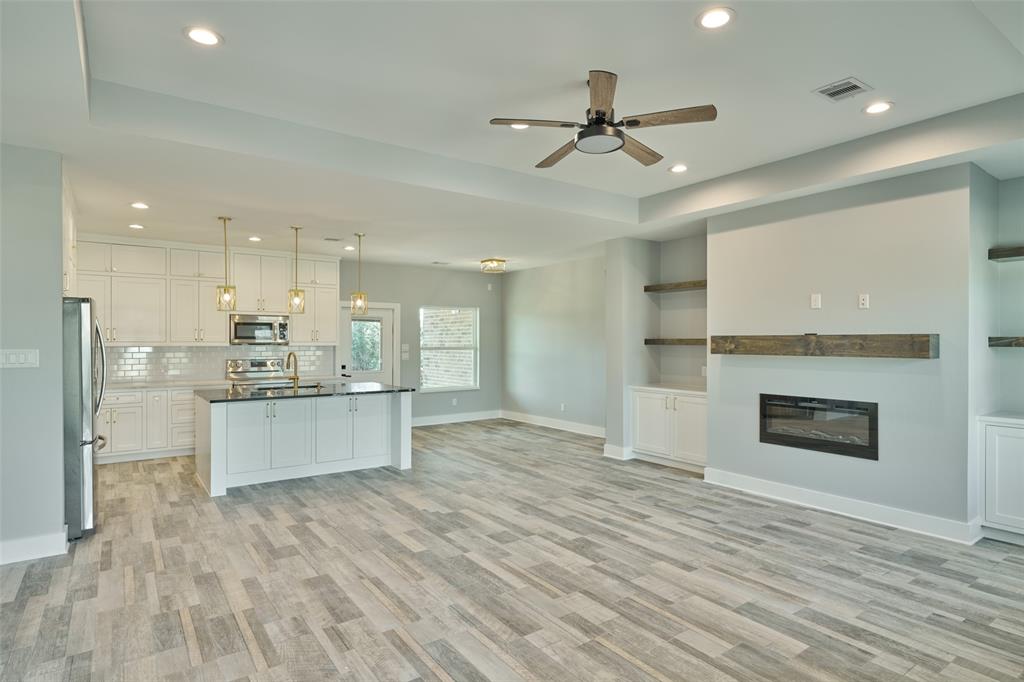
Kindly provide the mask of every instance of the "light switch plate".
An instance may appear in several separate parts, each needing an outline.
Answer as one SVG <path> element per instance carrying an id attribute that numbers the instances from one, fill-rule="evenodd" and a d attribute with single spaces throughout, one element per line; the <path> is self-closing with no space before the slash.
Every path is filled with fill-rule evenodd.
<path id="1" fill-rule="evenodd" d="M 810 309 L 821 309 L 822 305 L 822 298 L 820 293 L 812 293 L 810 296 Z"/>
<path id="2" fill-rule="evenodd" d="M 39 349 L 4 349 L 0 355 L 0 367 L 7 368 L 39 368 Z"/>
<path id="3" fill-rule="evenodd" d="M 870 298 L 869 294 L 865 293 L 860 293 L 858 299 L 858 309 L 870 309 Z"/>

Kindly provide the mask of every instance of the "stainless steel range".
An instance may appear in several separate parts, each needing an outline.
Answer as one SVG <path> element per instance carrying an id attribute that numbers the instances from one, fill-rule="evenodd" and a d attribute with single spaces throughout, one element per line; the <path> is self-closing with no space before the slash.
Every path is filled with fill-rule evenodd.
<path id="1" fill-rule="evenodd" d="M 293 376 L 288 369 L 288 364 L 284 358 L 270 358 L 266 359 L 235 359 L 226 361 L 226 377 L 231 383 L 230 391 L 242 394 L 264 393 L 271 394 L 275 391 L 284 389 L 295 390 L 310 390 L 319 391 L 323 385 L 317 381 L 302 383 L 293 380 Z"/>

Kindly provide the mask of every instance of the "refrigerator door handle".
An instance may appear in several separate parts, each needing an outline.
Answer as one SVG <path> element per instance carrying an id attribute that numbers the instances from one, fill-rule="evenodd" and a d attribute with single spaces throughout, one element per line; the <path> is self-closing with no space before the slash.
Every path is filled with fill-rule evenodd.
<path id="1" fill-rule="evenodd" d="M 94 413 L 97 417 L 100 414 L 102 402 L 105 396 L 106 382 L 107 360 L 105 345 L 103 339 L 103 331 L 98 320 L 96 320 L 96 337 L 99 343 L 101 359 L 101 373 L 100 377 L 101 381 L 100 386 L 99 393 L 96 399 Z"/>
<path id="2" fill-rule="evenodd" d="M 107 442 L 106 438 L 102 435 L 98 435 L 93 439 L 89 441 L 82 441 L 80 445 L 83 447 L 89 445 L 94 446 L 95 451 L 100 451 L 106 446 Z"/>

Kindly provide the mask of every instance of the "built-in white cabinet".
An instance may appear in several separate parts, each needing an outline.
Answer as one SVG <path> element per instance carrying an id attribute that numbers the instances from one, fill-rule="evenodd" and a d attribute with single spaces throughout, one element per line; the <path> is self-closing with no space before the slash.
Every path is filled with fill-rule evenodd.
<path id="1" fill-rule="evenodd" d="M 270 468 L 270 422 L 271 401 L 249 401 L 229 405 L 227 411 L 227 474 L 246 473 Z"/>
<path id="2" fill-rule="evenodd" d="M 195 415 L 192 389 L 169 390 L 165 389 L 149 389 L 145 390 L 111 390 L 105 396 L 100 414 L 97 418 L 97 432 L 107 438 L 107 446 L 98 453 L 98 460 L 137 459 L 151 457 L 168 450 L 179 450 L 193 447 Z"/>
<path id="3" fill-rule="evenodd" d="M 273 401 L 249 401 L 232 404 L 227 407 L 227 473 L 234 474 L 309 464 L 313 461 L 314 445 L 314 398 Z"/>
<path id="4" fill-rule="evenodd" d="M 147 275 L 167 275 L 166 249 L 159 247 L 118 244 L 110 244 L 111 273 Z"/>
<path id="5" fill-rule="evenodd" d="M 223 281 L 224 277 L 224 252 L 207 251 L 188 249 L 170 248 L 169 253 L 169 268 L 171 277 L 186 278 L 214 279 Z"/>
<path id="6" fill-rule="evenodd" d="M 167 341 L 167 280 L 159 278 L 127 277 L 113 277 L 111 281 L 111 339 L 113 343 L 132 343 L 163 342 Z"/>
<path id="7" fill-rule="evenodd" d="M 146 449 L 156 450 L 168 447 L 169 404 L 167 391 L 159 390 L 147 391 L 145 409 L 146 439 Z"/>
<path id="8" fill-rule="evenodd" d="M 316 416 L 315 456 L 318 463 L 349 459 L 353 458 L 352 441 L 352 427 L 353 401 L 351 396 L 333 396 L 317 399 L 315 403 Z"/>
<path id="9" fill-rule="evenodd" d="M 632 428 L 632 451 L 638 455 L 650 455 L 696 466 L 705 466 L 707 461 L 707 402 L 705 393 L 698 391 L 651 387 L 633 387 Z"/>
<path id="10" fill-rule="evenodd" d="M 274 401 L 271 406 L 271 439 L 270 458 L 271 468 L 279 468 L 306 465 L 312 463 L 314 448 L 314 410 L 313 399 L 290 399 L 279 401 Z"/>
<path id="11" fill-rule="evenodd" d="M 216 283 L 193 280 L 181 280 L 171 279 L 170 283 L 169 308 L 169 342 L 193 345 L 202 343 L 223 345 L 228 342 L 228 313 L 216 310 Z"/>
<path id="12" fill-rule="evenodd" d="M 375 457 L 385 455 L 390 451 L 390 394 L 372 394 L 353 397 L 352 447 L 354 456 L 359 457 Z"/>
<path id="13" fill-rule="evenodd" d="M 322 261 L 303 259 L 298 260 L 298 282 L 300 286 L 316 285 L 321 286 L 338 286 L 338 278 L 339 274 L 337 261 Z"/>
<path id="14" fill-rule="evenodd" d="M 93 298 L 94 302 L 95 315 L 103 332 L 105 341 L 111 342 L 110 306 L 111 294 L 110 296 L 111 277 L 103 275 L 79 274 L 77 280 L 76 295 L 80 297 Z"/>
<path id="15" fill-rule="evenodd" d="M 110 260 L 110 244 L 105 243 L 87 242 L 78 242 L 76 252 L 78 260 L 77 265 L 78 271 L 87 272 L 109 273 L 111 265 Z"/>
<path id="16" fill-rule="evenodd" d="M 984 511 L 985 525 L 1024 534 L 1024 417 L 1017 419 L 997 417 L 990 422 L 982 421 L 984 449 Z"/>
<path id="17" fill-rule="evenodd" d="M 232 274 L 237 291 L 237 311 L 242 312 L 271 312 L 285 314 L 287 310 L 287 291 L 290 287 L 288 277 L 290 270 L 288 259 L 282 256 L 259 255 L 244 253 L 235 253 L 232 262 Z"/>
<path id="18" fill-rule="evenodd" d="M 300 345 L 315 345 L 319 344 L 330 345 L 337 343 L 338 329 L 338 289 L 331 287 L 308 286 L 305 290 L 305 305 L 303 313 L 290 315 L 290 343 Z"/>
<path id="19" fill-rule="evenodd" d="M 101 410 L 100 418 L 101 428 L 104 428 L 107 441 L 106 449 L 99 455 L 132 452 L 144 449 L 144 411 L 142 405 L 121 405 Z"/>

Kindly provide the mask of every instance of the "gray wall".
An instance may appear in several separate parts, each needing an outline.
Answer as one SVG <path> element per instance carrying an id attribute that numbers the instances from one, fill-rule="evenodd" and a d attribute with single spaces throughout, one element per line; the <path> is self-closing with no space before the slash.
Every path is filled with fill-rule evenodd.
<path id="1" fill-rule="evenodd" d="M 934 360 L 748 357 L 712 355 L 709 359 L 709 466 L 722 470 L 960 521 L 967 521 L 968 382 L 969 166 L 962 165 L 754 208 L 710 219 L 708 241 L 708 317 L 710 334 L 750 334 L 919 332 L 941 334 L 941 358 Z M 880 460 L 876 462 L 758 443 L 758 394 L 762 392 L 879 402 Z M 810 310 L 808 298 L 811 292 L 823 293 L 823 309 Z M 871 294 L 871 310 L 857 309 L 857 295 Z"/>
<path id="2" fill-rule="evenodd" d="M 556 419 L 605 428 L 605 260 L 602 256 L 570 261 L 554 265 L 509 273 L 504 276 L 502 292 L 503 346 L 504 352 L 502 409 L 531 415 Z"/>
<path id="3" fill-rule="evenodd" d="M 61 159 L 56 153 L 2 144 L 0 151 L 0 334 L 0 348 L 39 350 L 39 368 L 0 368 L 0 541 L 5 548 L 33 546 L 44 554 L 62 552 L 63 512 L 61 281 L 62 238 Z M 0 558 L 4 562 L 19 558 L 11 555 Z"/>
<path id="4" fill-rule="evenodd" d="M 426 305 L 461 307 L 476 307 L 480 309 L 480 390 L 413 394 L 413 418 L 498 410 L 501 402 L 501 298 L 502 276 L 491 275 L 441 268 L 363 263 L 362 286 L 369 296 L 371 307 L 375 301 L 401 304 L 401 343 L 410 345 L 409 359 L 402 361 L 401 376 L 403 385 L 419 388 L 419 307 Z M 343 261 L 341 268 L 340 298 L 345 301 L 356 288 L 356 269 L 354 261 Z M 458 405 L 450 404 L 456 398 Z"/>
<path id="5" fill-rule="evenodd" d="M 1024 335 L 1024 263 L 1012 262 L 998 264 L 1000 300 L 999 309 L 999 335 Z M 1024 245 L 1024 177 L 1000 182 L 998 186 L 998 243 L 1005 245 Z M 1000 391 L 1000 408 L 1024 414 L 1024 350 L 1012 349 L 996 349 L 998 365 L 1001 376 Z"/>
<path id="6" fill-rule="evenodd" d="M 690 338 L 705 337 L 707 328 L 707 292 L 700 290 L 651 295 L 660 309 L 660 336 L 668 338 Z M 707 234 L 701 234 L 661 243 L 659 282 L 671 282 L 703 279 L 707 278 Z M 656 349 L 661 381 L 665 383 L 691 383 L 699 381 L 707 361 L 707 348 L 702 346 L 669 346 Z"/>

